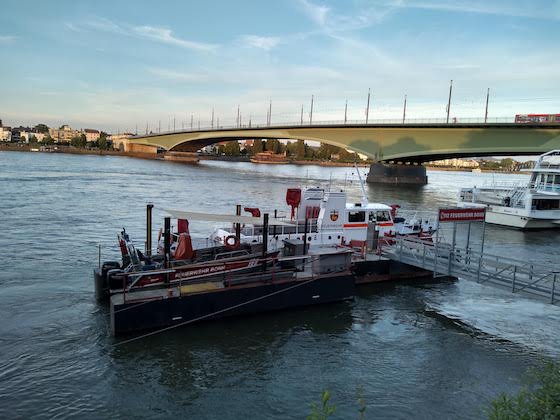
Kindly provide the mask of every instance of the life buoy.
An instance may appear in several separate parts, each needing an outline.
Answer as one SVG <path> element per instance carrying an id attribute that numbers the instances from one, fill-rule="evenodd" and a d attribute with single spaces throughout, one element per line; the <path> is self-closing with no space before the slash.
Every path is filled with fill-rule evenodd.
<path id="1" fill-rule="evenodd" d="M 238 237 L 234 235 L 230 235 L 226 237 L 224 241 L 224 246 L 229 249 L 235 249 L 239 247 L 240 243 L 240 241 Z"/>

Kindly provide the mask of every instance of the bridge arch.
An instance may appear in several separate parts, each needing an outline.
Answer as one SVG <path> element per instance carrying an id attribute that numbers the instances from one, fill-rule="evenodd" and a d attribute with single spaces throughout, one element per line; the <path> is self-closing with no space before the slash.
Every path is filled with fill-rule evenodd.
<path id="1" fill-rule="evenodd" d="M 540 154 L 553 149 L 560 149 L 560 124 L 515 124 L 405 124 L 383 125 L 326 125 L 271 127 L 261 127 L 174 132 L 132 137 L 131 142 L 139 144 L 158 146 L 171 151 L 180 151 L 195 152 L 208 145 L 224 141 L 251 139 L 274 139 L 309 140 L 345 148 L 368 156 L 378 161 L 414 162 L 418 163 L 445 158 L 502 155 L 523 155 Z"/>

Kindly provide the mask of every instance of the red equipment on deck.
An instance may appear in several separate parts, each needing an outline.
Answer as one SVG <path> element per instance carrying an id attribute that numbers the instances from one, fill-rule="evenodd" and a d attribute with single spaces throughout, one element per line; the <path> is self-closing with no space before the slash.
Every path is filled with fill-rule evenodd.
<path id="1" fill-rule="evenodd" d="M 253 216 L 251 217 L 261 217 L 261 213 L 259 208 L 254 208 L 246 207 L 245 206 L 244 211 L 249 213 Z"/>
<path id="2" fill-rule="evenodd" d="M 196 253 L 193 249 L 191 238 L 189 233 L 188 222 L 186 219 L 178 219 L 178 230 L 179 236 L 177 245 L 174 256 L 175 260 L 184 260 L 191 259 L 195 257 Z"/>
<path id="3" fill-rule="evenodd" d="M 286 196 L 286 200 L 287 204 L 291 206 L 291 219 L 294 219 L 295 215 L 295 210 L 299 205 L 301 201 L 301 189 L 297 188 L 288 188 Z"/>

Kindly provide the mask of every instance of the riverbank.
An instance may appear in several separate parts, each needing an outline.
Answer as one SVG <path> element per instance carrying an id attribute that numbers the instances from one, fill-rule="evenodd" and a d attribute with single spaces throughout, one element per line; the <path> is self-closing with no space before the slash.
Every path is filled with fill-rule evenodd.
<path id="1" fill-rule="evenodd" d="M 474 171 L 469 168 L 451 168 L 431 166 L 426 166 L 426 169 L 431 171 L 454 172 L 478 173 L 482 172 L 487 173 L 519 173 L 519 171 L 514 171 L 494 169 L 488 169 L 478 168 Z"/>
<path id="2" fill-rule="evenodd" d="M 0 144 L 0 151 L 36 152 L 41 153 L 61 153 L 83 155 L 118 156 L 122 156 L 145 159 L 153 159 L 160 160 L 164 158 L 161 154 L 156 154 L 136 152 L 127 152 L 116 150 L 84 149 L 71 146 L 64 146 L 56 145 L 44 146 L 24 144 Z"/>
<path id="3" fill-rule="evenodd" d="M 114 150 L 84 149 L 71 146 L 52 145 L 48 146 L 44 146 L 25 144 L 0 143 L 0 151 L 40 152 L 47 153 L 63 153 L 87 155 L 114 156 L 123 156 L 135 158 L 158 160 L 165 160 L 191 164 L 196 163 L 201 160 L 225 161 L 234 162 L 250 162 L 250 156 L 221 156 L 189 153 L 173 152 L 153 154 L 154 153 L 129 152 Z M 353 167 L 355 163 L 349 162 L 319 161 L 308 160 L 290 160 L 281 163 L 294 165 L 309 166 L 307 165 L 326 167 Z M 455 172 L 465 172 L 469 173 L 473 171 L 466 168 L 450 168 L 430 166 L 426 166 L 426 169 L 432 171 Z M 490 173 L 519 173 L 515 171 L 481 169 L 481 172 Z M 359 162 L 357 165 L 364 168 L 369 168 L 371 163 Z"/>
<path id="4" fill-rule="evenodd" d="M 52 145 L 48 146 L 44 146 L 24 144 L 0 144 L 0 151 L 40 152 L 45 153 L 63 153 L 89 155 L 104 155 L 132 157 L 146 159 L 164 160 L 187 163 L 195 163 L 200 160 L 226 161 L 233 162 L 250 162 L 250 156 L 221 156 L 200 154 L 175 152 L 161 153 L 156 154 L 136 152 L 127 152 L 116 150 L 83 149 L 70 146 Z M 290 160 L 282 164 L 305 165 L 310 165 L 328 167 L 353 167 L 355 163 L 324 161 L 300 160 Z M 361 167 L 369 167 L 370 163 L 357 163 Z"/>

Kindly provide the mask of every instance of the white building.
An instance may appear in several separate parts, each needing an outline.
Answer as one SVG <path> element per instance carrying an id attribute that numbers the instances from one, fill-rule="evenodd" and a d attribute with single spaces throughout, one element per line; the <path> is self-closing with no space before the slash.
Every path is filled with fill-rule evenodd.
<path id="1" fill-rule="evenodd" d="M 471 159 L 451 158 L 453 159 L 447 159 L 429 162 L 431 166 L 441 167 L 464 168 L 478 168 L 480 163 L 475 160 Z"/>
<path id="2" fill-rule="evenodd" d="M 10 142 L 11 140 L 11 129 L 8 127 L 0 127 L 0 141 L 5 142 Z"/>
<path id="3" fill-rule="evenodd" d="M 86 141 L 91 142 L 96 141 L 98 140 L 100 136 L 100 132 L 99 130 L 91 129 L 84 129 L 83 132 L 84 133 L 86 137 Z"/>

